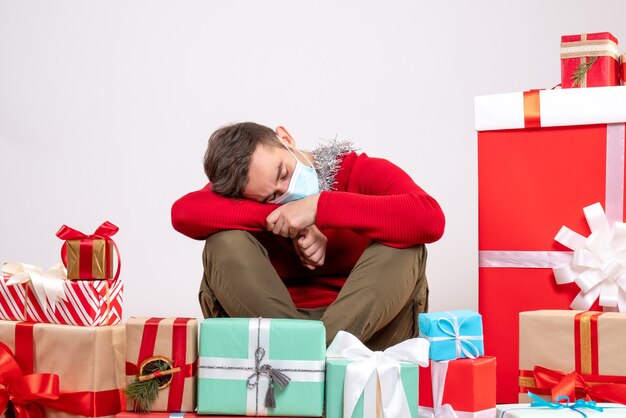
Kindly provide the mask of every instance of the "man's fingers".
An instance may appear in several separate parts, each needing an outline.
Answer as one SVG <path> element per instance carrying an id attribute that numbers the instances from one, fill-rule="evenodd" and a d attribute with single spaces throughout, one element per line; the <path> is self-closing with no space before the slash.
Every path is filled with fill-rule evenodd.
<path id="1" fill-rule="evenodd" d="M 311 257 L 319 250 L 319 245 L 311 245 L 307 248 L 303 248 L 302 246 L 302 251 L 305 256 L 310 258 Z"/>
<path id="2" fill-rule="evenodd" d="M 273 231 L 273 229 L 275 225 L 278 221 L 280 217 L 281 212 L 280 211 L 281 208 L 277 208 L 268 215 L 266 219 L 266 229 L 269 230 Z"/>
<path id="3" fill-rule="evenodd" d="M 312 236 L 308 235 L 304 235 L 299 238 L 298 241 L 299 246 L 304 250 L 305 250 L 311 247 L 315 241 Z"/>
<path id="4" fill-rule="evenodd" d="M 323 252 L 322 248 L 318 248 L 315 252 L 315 253 L 310 256 L 309 259 L 312 262 L 317 266 L 323 265 L 319 262 L 322 261 L 324 254 L 324 250 Z"/>
<path id="5" fill-rule="evenodd" d="M 293 240 L 294 249 L 296 253 L 300 258 L 302 260 L 304 256 L 300 247 L 296 239 Z"/>
<path id="6" fill-rule="evenodd" d="M 284 236 L 282 237 L 287 237 L 288 235 L 284 226 L 284 222 L 282 219 L 278 219 L 278 220 L 273 226 L 271 230 L 274 234 Z"/>

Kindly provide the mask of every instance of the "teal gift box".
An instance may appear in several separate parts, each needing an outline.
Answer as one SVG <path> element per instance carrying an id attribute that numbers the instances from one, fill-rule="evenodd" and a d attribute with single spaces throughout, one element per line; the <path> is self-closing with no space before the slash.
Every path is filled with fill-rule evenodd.
<path id="1" fill-rule="evenodd" d="M 406 340 L 383 351 L 372 352 L 356 336 L 344 331 L 339 331 L 327 350 L 326 369 L 326 418 L 383 418 L 383 409 L 386 416 L 409 418 L 417 418 L 418 409 L 418 365 L 424 367 L 428 366 L 428 356 L 429 342 L 421 338 L 414 338 Z"/>
<path id="2" fill-rule="evenodd" d="M 200 329 L 200 354 L 198 372 L 198 414 L 254 415 L 265 416 L 312 416 L 319 417 L 323 415 L 325 375 L 325 329 L 321 321 L 308 320 L 245 318 L 216 318 L 203 320 Z"/>
<path id="3" fill-rule="evenodd" d="M 484 355 L 483 331 L 481 315 L 471 310 L 458 310 L 452 311 L 418 314 L 418 320 L 420 336 L 430 341 L 430 359 L 437 361 L 452 360 L 462 358 L 475 358 Z"/>
<path id="4" fill-rule="evenodd" d="M 343 418 L 344 383 L 346 370 L 347 365 L 353 361 L 342 359 L 332 359 L 328 358 L 326 364 L 326 418 Z M 351 418 L 364 418 L 364 411 L 377 411 L 375 417 L 382 417 L 382 408 L 379 383 L 375 373 L 368 381 L 358 400 Z M 418 401 L 418 365 L 410 363 L 400 363 L 400 372 L 402 384 L 410 410 L 411 418 L 417 417 Z"/>

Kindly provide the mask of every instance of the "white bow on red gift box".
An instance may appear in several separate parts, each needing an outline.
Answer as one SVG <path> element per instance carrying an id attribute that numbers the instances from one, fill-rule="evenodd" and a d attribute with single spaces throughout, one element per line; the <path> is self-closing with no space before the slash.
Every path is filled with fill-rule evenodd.
<path id="1" fill-rule="evenodd" d="M 605 213 L 600 203 L 596 203 L 583 209 L 591 233 L 587 238 L 563 226 L 554 239 L 574 251 L 571 263 L 552 268 L 558 285 L 575 282 L 581 290 L 570 306 L 576 310 L 589 310 L 595 301 L 599 299 L 599 304 L 605 308 L 618 309 L 622 312 L 626 312 L 626 223 L 616 222 L 610 226 Z"/>

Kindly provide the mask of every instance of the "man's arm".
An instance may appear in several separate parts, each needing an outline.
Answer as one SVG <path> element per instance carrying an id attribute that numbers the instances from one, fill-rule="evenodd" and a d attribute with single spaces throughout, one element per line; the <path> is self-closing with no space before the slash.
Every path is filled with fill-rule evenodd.
<path id="1" fill-rule="evenodd" d="M 348 191 L 344 192 L 334 191 L 321 193 L 318 200 L 315 224 L 320 228 L 348 228 L 361 235 L 366 236 L 385 245 L 400 248 L 437 241 L 443 234 L 445 223 L 444 215 L 437 201 L 418 186 L 407 173 L 387 160 L 368 157 L 362 154 L 362 161 L 356 163 L 351 173 Z"/>
<path id="2" fill-rule="evenodd" d="M 335 191 L 325 192 L 285 204 L 277 208 L 266 218 L 266 230 L 285 237 L 295 237 L 300 230 L 314 224 L 319 228 L 345 228 L 388 246 L 402 248 L 436 241 L 442 236 L 445 224 L 445 219 L 438 202 L 424 191 L 402 170 L 388 161 L 360 155 L 350 174 L 348 191 Z"/>
<path id="3" fill-rule="evenodd" d="M 233 229 L 251 231 L 258 231 L 265 230 L 266 216 L 279 205 L 266 204 L 244 199 L 233 199 L 220 196 L 212 192 L 210 183 L 201 189 L 185 195 L 174 203 L 171 210 L 172 224 L 177 231 L 191 238 L 198 239 L 203 239 L 216 232 Z"/>

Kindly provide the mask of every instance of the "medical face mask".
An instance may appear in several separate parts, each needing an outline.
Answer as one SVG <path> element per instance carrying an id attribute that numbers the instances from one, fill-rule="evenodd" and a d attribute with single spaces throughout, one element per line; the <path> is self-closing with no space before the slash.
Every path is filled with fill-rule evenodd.
<path id="1" fill-rule="evenodd" d="M 298 160 L 290 149 L 281 141 L 281 142 L 296 160 L 296 165 L 290 180 L 287 191 L 282 195 L 271 201 L 268 203 L 281 204 L 297 200 L 316 194 L 320 193 L 317 173 L 310 162 L 302 152 L 298 151 L 302 156 L 311 166 L 307 166 Z"/>

